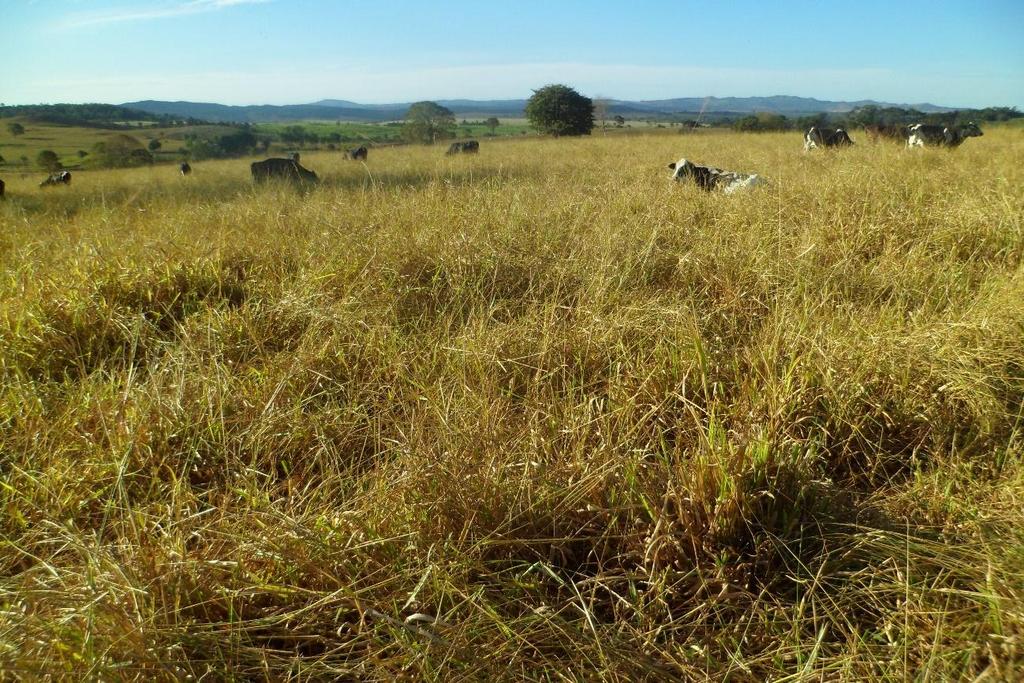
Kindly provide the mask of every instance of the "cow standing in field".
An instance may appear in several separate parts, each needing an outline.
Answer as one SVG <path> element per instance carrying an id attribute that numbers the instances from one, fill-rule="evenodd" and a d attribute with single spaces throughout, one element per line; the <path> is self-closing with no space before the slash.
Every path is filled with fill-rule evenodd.
<path id="1" fill-rule="evenodd" d="M 873 143 L 883 139 L 904 142 L 910 137 L 910 127 L 905 125 L 874 124 L 864 125 L 864 132 Z"/>
<path id="2" fill-rule="evenodd" d="M 180 172 L 182 176 L 187 176 L 192 172 L 192 168 L 188 162 L 182 162 L 179 167 Z"/>
<path id="3" fill-rule="evenodd" d="M 803 147 L 805 152 L 818 147 L 837 147 L 853 145 L 852 141 L 844 128 L 829 129 L 820 128 L 816 126 L 812 126 L 807 132 L 804 137 L 805 142 Z"/>
<path id="4" fill-rule="evenodd" d="M 704 190 L 709 191 L 720 189 L 729 194 L 743 188 L 765 184 L 764 178 L 756 174 L 746 174 L 730 171 L 725 171 L 717 168 L 697 165 L 682 157 L 679 161 L 668 164 L 668 168 L 674 171 L 672 179 L 676 181 L 691 180 Z"/>
<path id="5" fill-rule="evenodd" d="M 55 173 L 50 174 L 45 180 L 40 183 L 40 187 L 44 187 L 62 185 L 70 185 L 71 181 L 71 173 L 68 171 L 60 171 Z"/>
<path id="6" fill-rule="evenodd" d="M 952 148 L 958 147 L 969 137 L 979 137 L 984 135 L 975 122 L 969 122 L 963 125 L 950 127 L 939 125 L 918 123 L 909 128 L 910 133 L 907 142 L 907 147 L 941 146 Z"/>
<path id="7" fill-rule="evenodd" d="M 452 143 L 445 154 L 449 156 L 462 153 L 463 154 L 479 153 L 479 142 L 475 140 L 468 140 L 470 141 Z"/>
<path id="8" fill-rule="evenodd" d="M 319 179 L 315 173 L 301 166 L 296 160 L 288 158 L 270 158 L 263 161 L 254 162 L 250 165 L 253 181 L 262 182 L 275 178 L 289 180 L 294 182 L 319 183 Z"/>
<path id="9" fill-rule="evenodd" d="M 359 147 L 350 149 L 346 151 L 346 158 L 353 160 L 359 160 L 366 161 L 368 157 L 368 150 L 366 146 L 359 146 Z"/>

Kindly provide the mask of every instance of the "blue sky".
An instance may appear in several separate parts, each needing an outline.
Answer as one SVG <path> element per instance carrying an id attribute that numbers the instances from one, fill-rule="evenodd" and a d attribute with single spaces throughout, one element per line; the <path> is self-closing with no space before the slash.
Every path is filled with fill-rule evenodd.
<path id="1" fill-rule="evenodd" d="M 684 96 L 743 96 L 784 94 L 833 99 L 873 99 L 904 103 L 930 102 L 949 106 L 1024 105 L 1024 0 L 835 3 L 660 0 L 561 0 L 501 2 L 418 0 L 0 0 L 0 103 L 119 102 L 141 99 L 210 101 L 232 104 L 287 104 L 334 98 L 369 103 L 458 98 L 484 99 L 528 97 L 533 87 L 564 81 L 587 94 L 627 99 L 656 99 Z"/>

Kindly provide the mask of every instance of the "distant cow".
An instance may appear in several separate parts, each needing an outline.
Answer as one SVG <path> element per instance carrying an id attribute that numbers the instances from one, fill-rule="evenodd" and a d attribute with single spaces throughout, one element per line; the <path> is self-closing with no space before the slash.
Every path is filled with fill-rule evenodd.
<path id="1" fill-rule="evenodd" d="M 908 147 L 940 146 L 953 148 L 961 144 L 969 137 L 979 137 L 984 135 L 975 122 L 969 122 L 960 126 L 946 126 L 931 124 L 916 124 L 910 127 L 910 134 L 907 140 Z"/>
<path id="2" fill-rule="evenodd" d="M 764 178 L 756 174 L 746 174 L 697 165 L 684 158 L 669 164 L 668 168 L 674 171 L 672 179 L 676 181 L 691 180 L 704 190 L 710 191 L 721 188 L 725 193 L 732 193 L 742 188 L 765 184 Z"/>
<path id="3" fill-rule="evenodd" d="M 40 187 L 55 186 L 63 184 L 64 185 L 70 185 L 71 181 L 71 173 L 68 171 L 61 171 L 50 174 L 45 180 L 40 183 Z"/>
<path id="4" fill-rule="evenodd" d="M 368 149 L 364 146 L 358 146 L 360 147 L 353 148 L 346 151 L 346 158 L 354 160 L 359 160 L 366 161 L 368 157 Z"/>
<path id="5" fill-rule="evenodd" d="M 910 137 L 910 130 L 909 126 L 895 124 L 891 125 L 887 124 L 870 124 L 864 126 L 864 131 L 867 136 L 872 142 L 876 142 L 881 139 L 896 140 L 894 141 L 904 142 Z"/>
<path id="6" fill-rule="evenodd" d="M 831 129 L 820 128 L 816 126 L 812 126 L 805 135 L 804 151 L 808 151 L 818 147 L 835 147 L 852 145 L 853 143 L 845 129 L 841 128 Z"/>
<path id="7" fill-rule="evenodd" d="M 188 162 L 182 162 L 179 167 L 181 175 L 186 176 L 192 172 L 192 168 Z"/>
<path id="8" fill-rule="evenodd" d="M 479 152 L 479 142 L 475 140 L 468 140 L 470 141 L 452 143 L 447 150 L 446 155 L 464 154 L 477 153 Z"/>
<path id="9" fill-rule="evenodd" d="M 270 158 L 263 161 L 253 162 L 250 167 L 254 182 L 261 182 L 275 178 L 284 179 L 296 182 L 318 183 L 319 179 L 315 173 L 301 166 L 296 160 L 288 158 Z"/>

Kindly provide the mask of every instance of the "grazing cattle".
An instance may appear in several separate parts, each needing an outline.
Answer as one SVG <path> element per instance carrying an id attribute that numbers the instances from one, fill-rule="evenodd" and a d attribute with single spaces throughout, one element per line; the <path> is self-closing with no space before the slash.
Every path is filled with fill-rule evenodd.
<path id="1" fill-rule="evenodd" d="M 910 136 L 910 126 L 894 124 L 870 124 L 864 126 L 864 131 L 867 136 L 873 143 L 883 139 L 893 140 L 901 142 L 905 142 Z"/>
<path id="2" fill-rule="evenodd" d="M 346 158 L 354 160 L 359 160 L 366 161 L 368 157 L 368 149 L 364 146 L 359 146 L 359 147 L 350 149 L 346 151 Z"/>
<path id="3" fill-rule="evenodd" d="M 845 129 L 841 128 L 830 129 L 813 126 L 806 132 L 804 138 L 805 142 L 804 147 L 805 151 L 819 147 L 835 147 L 852 145 L 853 143 Z"/>
<path id="4" fill-rule="evenodd" d="M 940 146 L 953 148 L 959 146 L 969 137 L 979 137 L 984 135 L 975 122 L 969 122 L 963 125 L 950 127 L 932 124 L 916 124 L 910 127 L 910 134 L 907 140 L 908 147 Z"/>
<path id="5" fill-rule="evenodd" d="M 804 137 L 805 140 L 804 147 L 805 152 L 818 147 L 834 147 L 852 145 L 853 143 L 845 129 L 841 128 L 831 129 L 824 129 L 813 125 L 807 132 Z"/>
<path id="6" fill-rule="evenodd" d="M 479 152 L 479 142 L 475 140 L 468 140 L 470 141 L 452 143 L 447 150 L 446 155 L 464 154 L 477 153 Z"/>
<path id="7" fill-rule="evenodd" d="M 50 174 L 44 181 L 40 183 L 40 187 L 55 186 L 63 184 L 64 185 L 70 185 L 71 181 L 71 173 L 67 171 L 61 171 Z"/>
<path id="8" fill-rule="evenodd" d="M 179 167 L 181 175 L 185 176 L 189 175 L 192 171 L 190 164 L 186 162 L 182 162 Z"/>
<path id="9" fill-rule="evenodd" d="M 319 179 L 315 173 L 301 166 L 296 160 L 288 158 L 270 158 L 263 161 L 253 162 L 250 167 L 254 182 L 261 182 L 276 178 L 284 179 L 296 182 L 318 183 Z"/>
<path id="10" fill-rule="evenodd" d="M 672 179 L 676 181 L 692 180 L 700 187 L 705 190 L 710 191 L 721 188 L 726 193 L 732 193 L 742 188 L 765 184 L 764 178 L 756 174 L 746 174 L 729 171 L 725 171 L 711 167 L 697 165 L 684 158 L 669 164 L 668 168 L 674 171 Z"/>

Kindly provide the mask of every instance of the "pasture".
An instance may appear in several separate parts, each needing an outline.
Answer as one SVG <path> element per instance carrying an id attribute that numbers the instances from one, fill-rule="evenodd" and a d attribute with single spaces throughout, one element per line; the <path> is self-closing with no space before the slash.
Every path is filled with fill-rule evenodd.
<path id="1" fill-rule="evenodd" d="M 35 161 L 41 150 L 54 150 L 65 168 L 75 169 L 92 165 L 93 146 L 119 135 L 130 135 L 145 145 L 155 139 L 163 146 L 153 154 L 156 161 L 165 163 L 181 161 L 190 136 L 208 140 L 239 132 L 237 127 L 213 124 L 166 127 L 117 128 L 113 129 L 55 124 L 21 117 L 0 118 L 0 155 L 5 161 L 0 164 L 0 174 L 7 176 L 19 173 L 40 171 Z M 379 144 L 397 144 L 403 141 L 401 123 L 378 123 L 297 121 L 292 123 L 268 123 L 254 124 L 250 131 L 259 138 L 273 140 L 272 153 L 293 149 L 326 148 L 329 143 L 342 149 L 362 143 Z M 491 138 L 491 130 L 476 119 L 456 126 L 458 138 Z M 508 119 L 493 130 L 496 137 L 526 135 L 530 130 L 524 119 Z M 296 126 L 323 139 L 318 143 L 286 141 L 281 138 L 286 129 Z M 7 128 L 8 123 L 21 123 L 27 131 L 15 137 Z M 87 152 L 88 156 L 80 157 L 79 151 Z"/>
<path id="2" fill-rule="evenodd" d="M 3 174 L 9 196 L 0 203 L 0 670 L 24 678 L 386 680 L 1015 680 L 1024 674 L 1024 266 L 1024 138 L 1004 127 L 951 151 L 864 144 L 803 154 L 800 134 L 703 133 L 482 141 L 480 155 L 444 157 L 444 146 L 376 148 L 365 165 L 331 153 L 303 153 L 302 162 L 325 181 L 315 189 L 252 185 L 247 160 L 199 162 L 185 179 L 171 166 L 77 173 L 70 188 L 38 189 L 39 178 Z M 765 177 L 770 184 L 728 196 L 669 181 L 667 164 L 681 158 Z"/>
<path id="3" fill-rule="evenodd" d="M 300 121 L 287 123 L 264 123 L 254 124 L 253 129 L 257 135 L 268 134 L 279 137 L 288 127 L 300 126 L 308 132 L 330 141 L 331 136 L 340 137 L 339 144 L 362 143 L 386 144 L 402 142 L 402 122 L 369 123 L 340 121 Z M 456 134 L 459 138 L 472 137 L 490 137 L 492 130 L 483 123 L 488 117 L 461 117 L 457 118 Z M 524 119 L 500 119 L 500 124 L 493 129 L 494 136 L 506 136 L 523 135 L 534 132 Z"/>
<path id="4" fill-rule="evenodd" d="M 129 135 L 138 139 L 144 145 L 153 140 L 159 140 L 163 147 L 153 154 L 157 161 L 170 162 L 182 159 L 179 150 L 185 147 L 187 136 L 213 137 L 233 133 L 237 128 L 219 125 L 201 125 L 151 128 L 105 128 L 63 125 L 37 121 L 21 117 L 0 118 L 0 154 L 4 157 L 5 165 L 0 165 L 0 174 L 7 176 L 22 172 L 37 173 L 36 157 L 41 150 L 54 150 L 65 168 L 76 169 L 82 164 L 89 165 L 90 157 L 80 157 L 78 151 L 83 151 L 91 155 L 95 144 L 108 141 L 114 136 Z M 27 132 L 18 136 L 12 135 L 7 128 L 7 123 L 21 123 Z M 23 163 L 22 157 L 28 158 L 27 165 Z"/>

